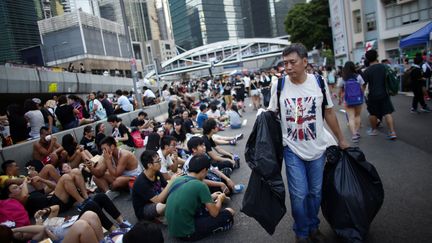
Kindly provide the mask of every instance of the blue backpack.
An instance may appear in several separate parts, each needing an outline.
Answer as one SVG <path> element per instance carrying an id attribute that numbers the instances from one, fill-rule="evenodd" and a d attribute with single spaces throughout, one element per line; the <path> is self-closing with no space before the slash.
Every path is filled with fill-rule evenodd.
<path id="1" fill-rule="evenodd" d="M 363 98 L 364 96 L 362 91 L 361 86 L 356 77 L 350 77 L 349 79 L 345 81 L 344 89 L 345 91 L 345 101 L 348 106 L 352 106 L 359 105 L 363 103 Z"/>

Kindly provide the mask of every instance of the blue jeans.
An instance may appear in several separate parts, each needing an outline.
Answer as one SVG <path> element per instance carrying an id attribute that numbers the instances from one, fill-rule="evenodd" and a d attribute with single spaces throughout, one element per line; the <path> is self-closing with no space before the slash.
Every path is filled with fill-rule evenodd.
<path id="1" fill-rule="evenodd" d="M 300 158 L 286 145 L 284 148 L 284 157 L 286 168 L 287 178 L 291 204 L 291 210 L 294 221 L 293 229 L 298 237 L 304 238 L 308 237 L 311 231 L 318 229 L 320 221 L 318 218 L 319 208 L 320 210 L 322 183 L 323 177 L 324 161 L 325 157 L 324 154 L 318 159 L 311 161 L 305 161 Z"/>

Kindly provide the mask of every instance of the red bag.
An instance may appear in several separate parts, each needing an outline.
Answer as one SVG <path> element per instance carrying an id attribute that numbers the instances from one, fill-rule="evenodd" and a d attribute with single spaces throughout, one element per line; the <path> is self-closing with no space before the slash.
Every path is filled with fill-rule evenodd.
<path id="1" fill-rule="evenodd" d="M 144 140 L 142 139 L 140 131 L 137 130 L 137 131 L 132 132 L 131 135 L 136 148 L 140 148 L 144 147 Z"/>

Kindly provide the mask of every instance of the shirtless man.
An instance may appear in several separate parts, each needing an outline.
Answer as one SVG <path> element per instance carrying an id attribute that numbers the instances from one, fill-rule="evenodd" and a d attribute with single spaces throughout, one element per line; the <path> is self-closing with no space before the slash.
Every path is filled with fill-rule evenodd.
<path id="1" fill-rule="evenodd" d="M 117 148 L 115 139 L 111 136 L 103 139 L 100 143 L 101 148 L 103 152 L 103 158 L 97 164 L 93 165 L 87 161 L 86 165 L 94 176 L 93 180 L 100 189 L 107 194 L 108 197 L 112 200 L 120 194 L 117 190 L 125 188 L 128 188 L 128 184 L 131 178 L 139 176 L 143 169 L 139 166 L 138 161 L 133 153 L 124 149 Z M 109 190 L 110 186 L 112 190 Z"/>
<path id="2" fill-rule="evenodd" d="M 48 127 L 43 126 L 40 130 L 40 137 L 39 141 L 35 142 L 33 145 L 33 153 L 32 155 L 33 159 L 38 160 L 46 164 L 51 164 L 56 167 L 58 164 L 60 155 L 63 150 L 63 147 L 57 143 L 57 138 L 51 135 Z"/>

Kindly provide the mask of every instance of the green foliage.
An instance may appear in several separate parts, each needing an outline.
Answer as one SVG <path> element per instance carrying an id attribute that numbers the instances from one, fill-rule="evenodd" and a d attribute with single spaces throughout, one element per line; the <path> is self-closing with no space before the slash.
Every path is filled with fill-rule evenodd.
<path id="1" fill-rule="evenodd" d="M 326 65 L 329 65 L 334 66 L 335 64 L 334 55 L 332 49 L 324 49 L 321 51 L 321 55 L 323 58 L 326 57 Z"/>
<path id="2" fill-rule="evenodd" d="M 329 9 L 328 0 L 313 0 L 310 2 L 297 4 L 289 11 L 284 23 L 286 31 L 291 37 L 290 42 L 301 42 L 309 49 L 322 42 L 332 50 L 332 36 L 331 29 L 329 25 L 330 12 Z"/>

